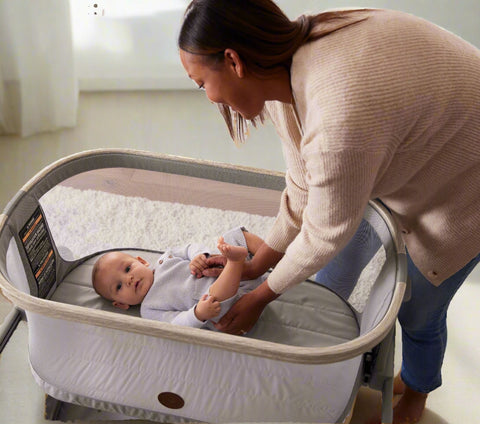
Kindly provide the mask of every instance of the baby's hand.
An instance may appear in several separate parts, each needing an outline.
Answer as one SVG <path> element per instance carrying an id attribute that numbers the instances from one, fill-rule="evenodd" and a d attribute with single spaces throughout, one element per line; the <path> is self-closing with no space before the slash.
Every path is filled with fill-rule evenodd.
<path id="1" fill-rule="evenodd" d="M 197 278 L 201 278 L 203 275 L 203 270 L 209 267 L 206 261 L 208 255 L 204 254 L 200 254 L 196 256 L 195 256 L 189 265 L 191 272 L 192 275 L 196 275 Z"/>
<path id="2" fill-rule="evenodd" d="M 201 321 L 205 321 L 209 319 L 213 318 L 219 315 L 221 308 L 220 303 L 213 297 L 206 294 L 205 293 L 199 301 L 195 309 L 195 316 Z"/>

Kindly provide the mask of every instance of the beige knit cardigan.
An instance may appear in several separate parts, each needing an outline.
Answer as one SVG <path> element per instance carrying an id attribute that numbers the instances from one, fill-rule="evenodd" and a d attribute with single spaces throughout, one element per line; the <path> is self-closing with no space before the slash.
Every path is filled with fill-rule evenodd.
<path id="1" fill-rule="evenodd" d="M 266 242 L 272 248 L 285 254 L 267 281 L 274 292 L 280 293 L 318 271 L 344 247 L 357 228 L 369 199 L 380 198 L 390 209 L 400 228 L 412 261 L 432 284 L 438 285 L 462 267 L 480 252 L 480 51 L 455 35 L 426 21 L 404 13 L 384 10 L 368 11 L 368 19 L 303 46 L 294 55 L 290 73 L 295 106 L 278 102 L 268 102 L 266 108 L 282 140 L 287 169 L 287 187 L 283 195 L 279 214 Z"/>

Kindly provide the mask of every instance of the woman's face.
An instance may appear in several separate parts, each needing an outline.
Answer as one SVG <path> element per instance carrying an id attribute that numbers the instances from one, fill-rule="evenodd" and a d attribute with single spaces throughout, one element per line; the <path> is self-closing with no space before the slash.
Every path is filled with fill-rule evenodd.
<path id="1" fill-rule="evenodd" d="M 191 79 L 197 84 L 199 88 L 205 90 L 207 96 L 211 102 L 224 104 L 229 106 L 234 110 L 241 114 L 245 119 L 254 119 L 263 109 L 265 101 L 259 80 L 247 74 L 243 63 L 239 63 L 238 56 L 234 55 L 229 55 L 227 50 L 223 62 L 215 66 L 211 66 L 202 55 L 196 55 L 180 50 L 180 58 L 183 66 Z"/>

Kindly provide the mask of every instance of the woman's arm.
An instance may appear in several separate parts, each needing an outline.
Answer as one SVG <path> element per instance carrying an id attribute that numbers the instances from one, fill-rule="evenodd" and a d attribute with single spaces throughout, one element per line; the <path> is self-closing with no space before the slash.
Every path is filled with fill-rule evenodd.
<path id="1" fill-rule="evenodd" d="M 244 236 L 248 251 L 253 255 L 255 255 L 260 247 L 264 242 L 264 240 L 260 237 L 259 236 L 244 229 L 242 229 L 243 236 Z"/>
<path id="2" fill-rule="evenodd" d="M 284 255 L 283 253 L 276 251 L 263 242 L 258 248 L 256 252 L 251 261 L 246 261 L 244 265 L 244 269 L 242 275 L 242 279 L 246 279 L 245 280 L 257 278 L 276 265 Z"/>

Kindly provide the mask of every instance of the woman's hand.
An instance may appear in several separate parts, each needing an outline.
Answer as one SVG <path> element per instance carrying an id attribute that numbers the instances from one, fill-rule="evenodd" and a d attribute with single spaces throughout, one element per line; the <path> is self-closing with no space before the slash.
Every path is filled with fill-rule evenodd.
<path id="1" fill-rule="evenodd" d="M 273 292 L 268 286 L 267 279 L 261 285 L 251 292 L 243 295 L 221 319 L 215 326 L 217 330 L 231 334 L 238 335 L 242 335 L 246 333 L 254 326 L 267 304 L 278 297 L 279 295 Z"/>
<path id="2" fill-rule="evenodd" d="M 222 268 L 226 265 L 227 259 L 222 255 L 211 255 L 205 260 L 206 266 L 202 271 L 203 276 L 210 277 L 218 277 L 224 269 Z"/>

